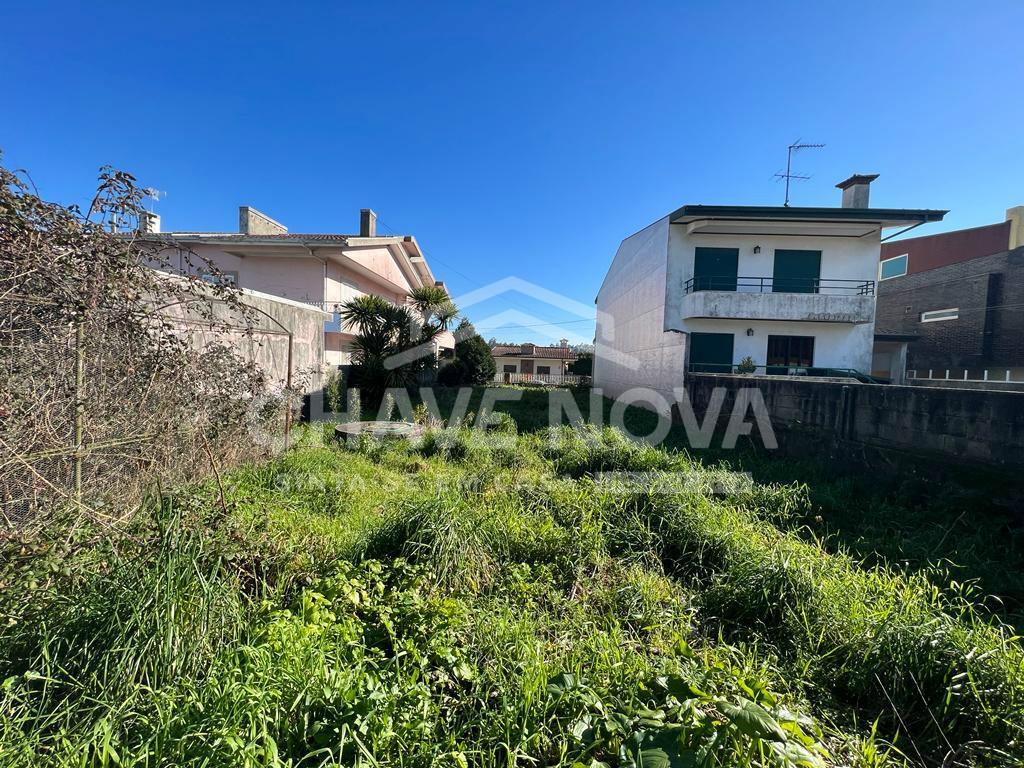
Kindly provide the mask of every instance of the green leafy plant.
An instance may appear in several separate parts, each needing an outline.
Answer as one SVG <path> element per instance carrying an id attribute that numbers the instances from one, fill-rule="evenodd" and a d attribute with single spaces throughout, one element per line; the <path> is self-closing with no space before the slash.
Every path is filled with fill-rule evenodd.
<path id="1" fill-rule="evenodd" d="M 325 399 L 329 411 L 336 414 L 342 410 L 343 402 L 343 375 L 339 369 L 332 369 L 328 374 L 324 387 Z"/>
<path id="2" fill-rule="evenodd" d="M 436 362 L 432 344 L 449 327 L 458 312 L 446 291 L 438 286 L 422 286 L 411 291 L 408 306 L 399 306 L 373 294 L 356 297 L 343 305 L 340 314 L 343 321 L 357 330 L 351 345 L 356 385 L 364 391 L 372 403 L 379 403 L 387 388 L 409 386 L 415 382 L 417 373 L 433 368 Z"/>

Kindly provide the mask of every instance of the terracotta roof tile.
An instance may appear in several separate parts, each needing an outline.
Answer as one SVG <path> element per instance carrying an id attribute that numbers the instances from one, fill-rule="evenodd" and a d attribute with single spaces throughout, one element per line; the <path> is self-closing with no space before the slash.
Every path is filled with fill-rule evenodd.
<path id="1" fill-rule="evenodd" d="M 491 349 L 494 357 L 540 358 L 574 360 L 578 357 L 575 351 L 569 347 L 555 346 L 534 346 L 532 353 L 524 353 L 519 345 L 512 346 L 508 345 L 497 345 Z"/>

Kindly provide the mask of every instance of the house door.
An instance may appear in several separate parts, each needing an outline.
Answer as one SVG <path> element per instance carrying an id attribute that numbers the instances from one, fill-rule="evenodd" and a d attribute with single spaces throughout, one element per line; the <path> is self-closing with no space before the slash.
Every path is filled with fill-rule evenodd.
<path id="1" fill-rule="evenodd" d="M 695 251 L 693 291 L 710 290 L 736 291 L 737 285 L 738 261 L 738 249 L 728 248 L 697 247 Z"/>
<path id="2" fill-rule="evenodd" d="M 732 373 L 734 335 L 725 333 L 689 333 L 690 351 L 690 372 L 725 373 Z"/>
<path id="3" fill-rule="evenodd" d="M 774 257 L 773 284 L 773 292 L 806 293 L 817 293 L 819 286 L 821 251 L 776 249 Z"/>
<path id="4" fill-rule="evenodd" d="M 530 375 L 532 376 L 534 372 L 534 360 L 530 359 L 523 359 L 520 364 L 521 370 L 519 371 L 523 374 Z"/>
<path id="5" fill-rule="evenodd" d="M 806 373 L 808 368 L 813 367 L 814 347 L 814 337 L 769 335 L 767 347 L 767 374 L 772 375 L 785 375 L 791 373 L 795 369 L 799 369 Z"/>

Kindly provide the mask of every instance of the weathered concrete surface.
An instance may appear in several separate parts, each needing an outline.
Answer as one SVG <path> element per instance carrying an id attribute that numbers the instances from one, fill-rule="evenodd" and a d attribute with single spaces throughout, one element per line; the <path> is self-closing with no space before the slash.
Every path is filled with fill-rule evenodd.
<path id="1" fill-rule="evenodd" d="M 694 374 L 687 378 L 687 388 L 697 416 L 702 419 L 715 387 L 723 387 L 728 394 L 721 416 L 728 418 L 737 390 L 754 386 L 760 390 L 781 443 L 809 438 L 846 446 L 855 445 L 894 449 L 959 462 L 965 460 L 1005 467 L 1024 467 L 1024 393 L 867 384 L 818 380 L 809 381 L 794 377 L 754 377 L 730 375 Z"/>
<path id="2" fill-rule="evenodd" d="M 287 227 L 261 212 L 249 206 L 239 206 L 239 233 L 251 235 L 274 235 L 287 233 Z"/>
<path id="3" fill-rule="evenodd" d="M 1024 392 L 1024 381 L 1012 381 L 1008 382 L 999 380 L 980 381 L 976 380 L 936 379 L 914 379 L 909 382 L 912 386 L 951 389 L 980 390 L 991 391 L 1007 391 Z"/>
<path id="4" fill-rule="evenodd" d="M 211 288 L 209 299 L 197 298 L 184 304 L 175 304 L 161 309 L 160 314 L 181 328 L 179 332 L 187 335 L 191 346 L 200 351 L 222 344 L 242 358 L 259 366 L 272 389 L 278 390 L 288 385 L 308 393 L 319 390 L 324 366 L 324 322 L 331 315 L 314 306 L 242 288 L 239 301 L 252 311 L 245 311 L 217 298 Z"/>
<path id="5" fill-rule="evenodd" d="M 693 292 L 685 295 L 682 303 L 682 315 L 683 319 L 696 318 L 715 318 L 765 320 L 784 320 L 860 324 L 873 322 L 875 302 L 873 295 L 841 295 L 821 293 L 757 293 L 738 291 L 720 291 L 708 290 Z"/>
<path id="6" fill-rule="evenodd" d="M 291 354 L 290 361 L 293 386 L 299 386 L 306 393 L 320 389 L 325 360 L 325 336 L 323 327 L 330 314 L 320 309 L 301 302 L 293 301 L 242 288 L 242 302 L 260 312 L 261 326 L 269 330 L 262 341 L 254 337 L 249 346 L 250 357 L 266 371 L 271 382 L 286 382 L 289 376 L 288 335 L 275 334 L 271 331 L 291 333 Z"/>

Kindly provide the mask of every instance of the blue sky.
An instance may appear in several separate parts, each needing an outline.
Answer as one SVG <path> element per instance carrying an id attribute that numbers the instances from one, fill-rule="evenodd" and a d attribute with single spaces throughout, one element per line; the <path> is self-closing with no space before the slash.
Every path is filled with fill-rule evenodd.
<path id="1" fill-rule="evenodd" d="M 946 221 L 928 233 L 1001 221 L 1006 207 L 1024 203 L 1024 59 L 1020 47 L 1024 2 L 999 2 L 465 3 L 21 3 L 4 9 L 5 106 L 0 112 L 0 143 L 8 166 L 28 168 L 44 197 L 70 203 L 87 201 L 100 164 L 131 170 L 142 183 L 168 192 L 156 207 L 166 229 L 234 230 L 238 204 L 254 205 L 297 231 L 354 231 L 360 207 L 374 207 L 389 230 L 416 235 L 437 274 L 457 297 L 507 276 L 522 278 L 590 306 L 619 240 L 683 203 L 781 204 L 783 189 L 771 176 L 785 163 L 785 146 L 796 138 L 828 144 L 799 157 L 796 169 L 813 177 L 793 188 L 792 205 L 838 205 L 835 183 L 853 172 L 880 172 L 871 194 L 874 206 L 950 208 Z M 466 308 L 485 335 L 513 341 L 590 340 L 593 324 L 570 310 L 515 291 Z"/>

